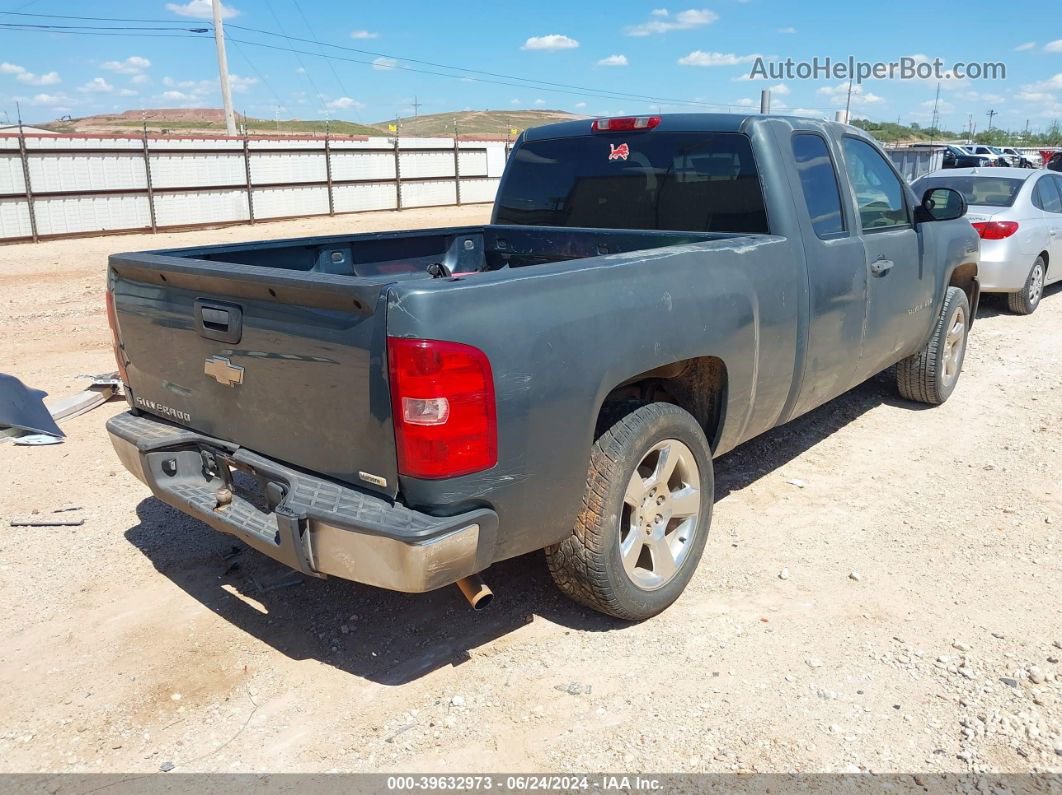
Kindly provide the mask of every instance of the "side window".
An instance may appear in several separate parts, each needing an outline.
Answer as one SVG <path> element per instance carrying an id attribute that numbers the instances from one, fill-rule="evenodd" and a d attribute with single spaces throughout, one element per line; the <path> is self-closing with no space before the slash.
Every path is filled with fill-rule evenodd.
<path id="1" fill-rule="evenodd" d="M 843 142 L 847 173 L 854 192 L 864 233 L 909 224 L 903 193 L 903 186 L 881 154 L 868 143 L 852 137 L 844 137 Z"/>
<path id="2" fill-rule="evenodd" d="M 792 146 L 803 194 L 816 235 L 821 238 L 845 231 L 836 174 L 825 141 L 817 134 L 795 134 L 792 139 Z"/>
<path id="3" fill-rule="evenodd" d="M 1059 195 L 1059 184 L 1062 180 L 1051 176 L 1043 176 L 1038 182 L 1036 188 L 1036 193 L 1039 200 L 1036 205 L 1048 212 L 1057 213 L 1062 213 L 1062 196 Z"/>
<path id="4" fill-rule="evenodd" d="M 1050 212 L 1055 212 L 1062 213 L 1062 177 L 1051 175 L 1050 180 L 1059 196 L 1059 202 L 1055 205 L 1055 209 Z"/>

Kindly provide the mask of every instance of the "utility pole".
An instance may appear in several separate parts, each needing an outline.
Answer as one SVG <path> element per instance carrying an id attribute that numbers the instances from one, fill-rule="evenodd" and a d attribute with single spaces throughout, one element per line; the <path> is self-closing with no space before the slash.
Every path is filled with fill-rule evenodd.
<path id="1" fill-rule="evenodd" d="M 844 118 L 844 123 L 850 123 L 850 107 L 853 88 L 853 76 L 850 75 L 850 78 L 847 95 Z"/>
<path id="2" fill-rule="evenodd" d="M 968 138 L 972 143 L 973 135 L 973 130 L 974 126 L 973 115 L 971 112 L 968 116 Z"/>
<path id="3" fill-rule="evenodd" d="M 931 136 L 930 141 L 932 142 L 937 130 L 939 123 L 939 101 L 941 85 L 940 81 L 938 81 L 934 103 L 931 124 Z"/>
<path id="4" fill-rule="evenodd" d="M 418 102 L 418 98 L 415 94 L 414 98 L 414 102 L 412 103 L 412 107 L 414 111 L 414 119 L 418 118 L 419 112 L 419 107 L 423 104 Z"/>
<path id="5" fill-rule="evenodd" d="M 992 123 L 993 117 L 998 113 L 994 109 L 990 109 L 987 113 L 988 119 L 988 132 L 991 132 L 992 128 Z"/>
<path id="6" fill-rule="evenodd" d="M 233 109 L 224 39 L 224 34 L 221 11 L 221 0 L 212 0 L 214 29 L 225 118 L 227 135 L 235 137 L 237 133 Z"/>

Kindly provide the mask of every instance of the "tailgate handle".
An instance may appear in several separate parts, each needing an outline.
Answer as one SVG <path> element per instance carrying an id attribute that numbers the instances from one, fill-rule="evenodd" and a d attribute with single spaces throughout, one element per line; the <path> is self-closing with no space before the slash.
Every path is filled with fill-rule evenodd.
<path id="1" fill-rule="evenodd" d="M 238 343 L 242 336 L 242 308 L 234 304 L 203 299 L 196 299 L 194 306 L 195 318 L 198 332 L 203 338 L 232 343 Z"/>

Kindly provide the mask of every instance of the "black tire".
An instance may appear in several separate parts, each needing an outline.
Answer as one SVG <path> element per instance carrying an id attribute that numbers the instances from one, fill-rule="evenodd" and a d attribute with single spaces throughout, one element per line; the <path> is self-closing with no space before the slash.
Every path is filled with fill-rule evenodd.
<path id="1" fill-rule="evenodd" d="M 687 411 L 668 403 L 651 403 L 631 411 L 602 432 L 592 449 L 582 507 L 571 537 L 546 549 L 546 560 L 556 584 L 568 597 L 593 609 L 624 620 L 639 621 L 654 616 L 672 604 L 687 586 L 701 558 L 709 529 L 714 498 L 714 479 L 710 446 L 700 425 Z M 670 523 L 680 520 L 654 516 L 661 533 L 691 532 L 688 547 L 670 578 L 650 591 L 642 587 L 628 574 L 621 557 L 621 536 L 626 544 L 629 538 L 622 533 L 637 533 L 634 542 L 653 559 L 654 552 L 643 538 L 640 519 L 636 530 L 630 523 L 640 515 L 625 502 L 629 482 L 638 467 L 651 459 L 653 448 L 667 441 L 681 441 L 696 463 L 700 494 L 696 518 L 669 531 Z M 646 499 L 661 500 L 664 492 L 646 491 Z M 672 490 L 668 488 L 666 505 L 670 510 Z M 646 523 L 645 534 L 653 532 Z"/>
<path id="2" fill-rule="evenodd" d="M 1042 257 L 1038 256 L 1031 269 L 1025 283 L 1019 292 L 1007 294 L 1007 302 L 1009 311 L 1018 315 L 1028 315 L 1033 313 L 1038 306 L 1043 294 L 1044 280 L 1046 273 L 1046 268 Z"/>
<path id="3" fill-rule="evenodd" d="M 947 288 L 945 300 L 932 335 L 926 346 L 919 352 L 899 362 L 896 369 L 898 390 L 903 398 L 932 405 L 939 405 L 946 401 L 954 389 L 960 375 L 965 353 L 971 318 L 970 307 L 966 294 L 960 288 L 952 286 Z M 948 338 L 955 325 L 961 311 L 965 327 L 961 335 L 961 347 L 956 358 L 944 355 L 949 351 Z"/>

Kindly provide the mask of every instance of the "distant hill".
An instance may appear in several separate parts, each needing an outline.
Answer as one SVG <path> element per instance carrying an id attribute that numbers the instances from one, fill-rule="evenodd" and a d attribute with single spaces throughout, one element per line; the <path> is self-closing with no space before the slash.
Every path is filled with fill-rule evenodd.
<path id="1" fill-rule="evenodd" d="M 134 134 L 142 130 L 145 124 L 149 133 L 200 134 L 217 134 L 225 131 L 224 112 L 219 108 L 161 108 L 129 110 L 122 112 L 59 120 L 38 125 L 58 133 Z M 463 136 L 514 137 L 510 131 L 515 129 L 518 133 L 530 127 L 587 117 L 558 110 L 484 110 L 480 111 L 461 111 L 402 118 L 398 120 L 400 136 L 452 137 L 456 121 L 458 133 Z M 324 134 L 326 130 L 335 135 L 387 136 L 394 119 L 368 125 L 343 121 L 287 119 L 276 120 L 247 117 L 237 114 L 237 126 L 253 134 Z"/>
<path id="2" fill-rule="evenodd" d="M 522 132 L 526 128 L 588 117 L 557 110 L 481 110 L 477 111 L 460 111 L 407 117 L 398 119 L 400 134 L 404 136 L 444 137 L 453 135 L 455 121 L 459 135 L 484 135 L 506 137 L 512 129 Z M 395 124 L 395 119 L 374 123 L 375 127 L 386 131 L 389 125 Z"/>
<path id="3" fill-rule="evenodd" d="M 41 125 L 58 132 L 101 133 L 131 134 L 142 130 L 145 124 L 150 133 L 217 134 L 225 130 L 224 111 L 219 108 L 175 108 L 130 110 L 114 114 L 103 114 L 53 122 Z M 283 119 L 278 121 L 237 115 L 237 126 L 253 134 L 285 133 L 289 134 L 330 133 L 338 135 L 357 135 L 380 136 L 380 128 L 342 121 Z"/>

